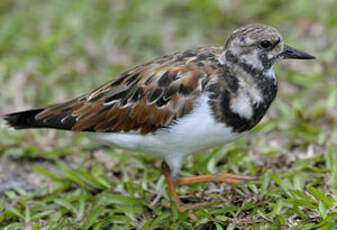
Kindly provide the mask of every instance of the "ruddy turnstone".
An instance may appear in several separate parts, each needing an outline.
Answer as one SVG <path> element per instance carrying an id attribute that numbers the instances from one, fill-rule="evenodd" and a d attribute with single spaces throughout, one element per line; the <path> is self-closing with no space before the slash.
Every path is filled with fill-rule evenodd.
<path id="1" fill-rule="evenodd" d="M 166 180 L 172 200 L 176 203 L 180 211 L 193 208 L 193 205 L 184 205 L 176 194 L 175 185 L 182 185 L 201 182 L 214 182 L 237 183 L 254 179 L 254 177 L 229 174 L 204 175 L 180 178 L 179 174 L 185 157 L 201 150 L 230 142 L 252 129 L 263 117 L 276 95 L 277 89 L 277 79 L 273 69 L 275 63 L 283 59 L 314 59 L 313 56 L 297 50 L 285 44 L 279 32 L 274 28 L 266 25 L 256 24 L 250 24 L 239 28 L 232 33 L 223 46 L 217 47 L 206 47 L 188 50 L 159 58 L 147 63 L 133 68 L 93 91 L 66 102 L 31 110 L 7 114 L 2 117 L 9 127 L 17 129 L 40 128 L 50 128 L 86 132 L 93 138 L 110 143 L 121 148 L 140 151 L 164 160 L 162 170 Z"/>

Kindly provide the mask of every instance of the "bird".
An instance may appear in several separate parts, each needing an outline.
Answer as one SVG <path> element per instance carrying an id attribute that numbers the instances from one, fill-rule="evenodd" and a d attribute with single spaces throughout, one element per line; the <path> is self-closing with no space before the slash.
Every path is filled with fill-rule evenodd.
<path id="1" fill-rule="evenodd" d="M 6 127 L 17 129 L 25 129 L 46 128 L 68 130 L 87 133 L 89 137 L 123 149 L 140 152 L 163 160 L 161 169 L 167 184 L 170 197 L 181 212 L 188 210 L 191 218 L 195 218 L 192 210 L 196 205 L 183 203 L 176 192 L 176 186 L 205 182 L 239 184 L 256 179 L 255 176 L 238 175 L 227 173 L 221 173 L 184 177 L 180 175 L 184 160 L 189 155 L 213 147 L 231 142 L 249 132 L 264 116 L 277 94 L 278 82 L 273 68 L 276 63 L 284 59 L 315 59 L 315 57 L 285 44 L 281 35 L 274 27 L 262 24 L 247 24 L 233 31 L 222 46 L 211 46 L 192 49 L 167 55 L 137 66 L 123 73 L 90 92 L 64 102 L 29 110 L 2 115 L 1 118 Z"/>

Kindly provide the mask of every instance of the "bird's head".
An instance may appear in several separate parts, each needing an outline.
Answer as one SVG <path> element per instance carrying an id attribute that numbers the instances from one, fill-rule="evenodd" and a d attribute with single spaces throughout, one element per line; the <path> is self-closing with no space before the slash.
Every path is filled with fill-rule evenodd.
<path id="1" fill-rule="evenodd" d="M 276 62 L 282 59 L 314 59 L 315 57 L 303 52 L 297 50 L 285 44 L 284 44 L 281 34 L 274 28 L 266 25 L 258 24 L 251 24 L 241 27 L 234 31 L 232 33 L 226 42 L 222 56 L 222 61 L 234 61 L 248 65 L 257 70 L 264 71 L 271 69 Z"/>

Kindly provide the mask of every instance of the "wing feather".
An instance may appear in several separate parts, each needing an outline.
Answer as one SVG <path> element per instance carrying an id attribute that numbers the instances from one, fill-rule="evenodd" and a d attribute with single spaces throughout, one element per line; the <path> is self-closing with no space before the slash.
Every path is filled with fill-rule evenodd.
<path id="1" fill-rule="evenodd" d="M 194 102 L 201 92 L 199 85 L 202 79 L 210 76 L 210 71 L 215 71 L 208 66 L 214 65 L 214 52 L 220 52 L 219 49 L 200 49 L 192 51 L 187 51 L 158 59 L 154 61 L 137 67 L 123 74 L 88 94 L 79 97 L 65 103 L 53 105 L 46 108 L 35 116 L 36 120 L 46 121 L 56 119 L 70 119 L 72 123 L 71 129 L 75 131 L 118 132 L 138 131 L 142 134 L 154 132 L 159 129 L 168 127 L 177 119 L 184 116 L 192 111 Z M 206 51 L 211 52 L 209 60 L 203 56 Z M 48 128 L 48 122 L 45 122 Z"/>

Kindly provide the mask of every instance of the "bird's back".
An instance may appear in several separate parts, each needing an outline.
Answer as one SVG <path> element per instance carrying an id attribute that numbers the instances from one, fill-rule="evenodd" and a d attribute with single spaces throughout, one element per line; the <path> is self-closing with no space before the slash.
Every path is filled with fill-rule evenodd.
<path id="1" fill-rule="evenodd" d="M 162 128 L 168 128 L 173 122 L 191 112 L 196 98 L 207 85 L 213 81 L 216 82 L 217 72 L 221 66 L 218 59 L 223 47 L 206 47 L 172 54 L 136 67 L 122 74 L 118 77 L 89 93 L 68 101 L 37 109 L 9 114 L 3 117 L 9 125 L 17 129 L 36 128 L 51 128 L 78 131 L 103 132 L 121 132 L 138 131 L 142 134 L 153 133 Z"/>

